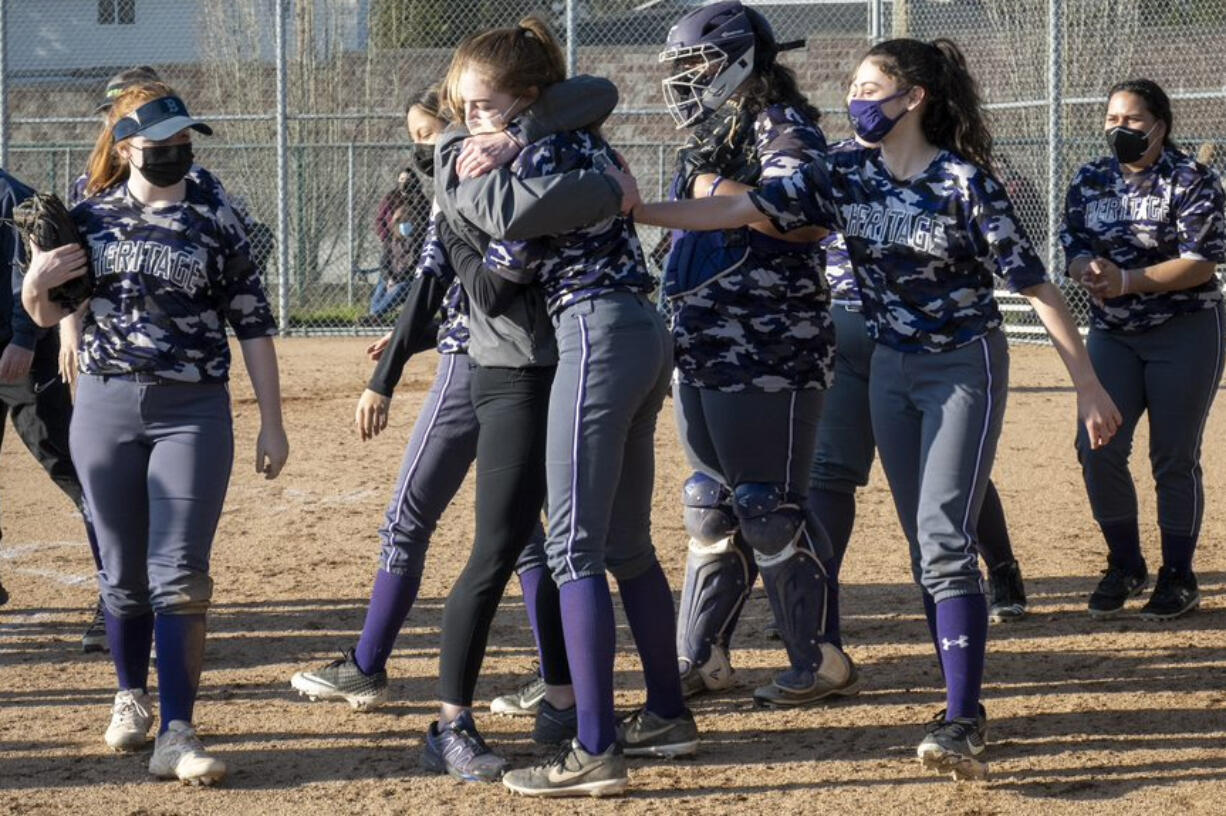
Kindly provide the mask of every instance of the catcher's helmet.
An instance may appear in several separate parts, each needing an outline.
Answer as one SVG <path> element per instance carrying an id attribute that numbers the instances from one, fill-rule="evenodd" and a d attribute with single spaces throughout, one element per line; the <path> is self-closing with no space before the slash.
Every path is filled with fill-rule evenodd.
<path id="1" fill-rule="evenodd" d="M 771 26 L 760 13 L 744 6 L 737 0 L 726 0 L 698 8 L 686 14 L 670 29 L 665 47 L 659 56 L 659 62 L 674 62 L 676 73 L 662 80 L 665 102 L 679 129 L 698 124 L 716 111 L 755 70 L 760 70 L 772 64 L 779 50 Z"/>

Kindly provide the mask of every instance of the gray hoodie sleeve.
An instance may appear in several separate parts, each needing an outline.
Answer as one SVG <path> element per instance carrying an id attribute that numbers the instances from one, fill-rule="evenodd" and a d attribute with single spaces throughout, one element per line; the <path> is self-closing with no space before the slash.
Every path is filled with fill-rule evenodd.
<path id="1" fill-rule="evenodd" d="M 571 231 L 617 214 L 620 209 L 621 191 L 617 184 L 600 172 L 584 170 L 522 180 L 503 167 L 479 177 L 462 181 L 452 191 L 456 210 L 475 227 L 494 239 L 523 240 Z M 528 144 L 556 132 L 586 127 L 603 121 L 617 104 L 617 90 L 613 83 L 598 77 L 578 76 L 547 88 L 536 102 L 516 122 L 519 138 Z M 445 142 L 440 151 L 441 169 L 453 170 L 462 146 L 462 138 Z"/>

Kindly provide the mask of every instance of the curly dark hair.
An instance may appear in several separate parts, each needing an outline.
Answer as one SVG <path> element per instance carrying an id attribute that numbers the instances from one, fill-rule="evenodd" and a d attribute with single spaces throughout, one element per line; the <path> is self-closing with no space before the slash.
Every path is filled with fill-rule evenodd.
<path id="1" fill-rule="evenodd" d="M 911 39 L 891 39 L 873 46 L 865 55 L 865 59 L 872 59 L 884 74 L 895 78 L 908 87 L 920 86 L 926 90 L 927 102 L 921 125 L 924 136 L 933 144 L 953 152 L 985 169 L 991 170 L 993 141 L 987 126 L 978 84 L 968 70 L 964 55 L 952 40 L 941 38 L 928 42 Z"/>

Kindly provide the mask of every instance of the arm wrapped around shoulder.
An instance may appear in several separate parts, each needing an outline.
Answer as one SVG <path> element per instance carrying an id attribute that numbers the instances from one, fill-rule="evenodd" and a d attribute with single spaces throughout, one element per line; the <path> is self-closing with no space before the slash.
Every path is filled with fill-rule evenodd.
<path id="1" fill-rule="evenodd" d="M 27 257 L 31 257 L 30 244 L 43 252 L 72 244 L 80 245 L 86 252 L 88 259 L 88 251 L 69 212 L 58 196 L 54 194 L 37 193 L 19 204 L 13 211 L 13 221 L 26 244 Z M 93 279 L 92 268 L 87 264 L 86 273 L 51 289 L 48 293 L 50 300 L 62 306 L 68 311 L 75 311 L 78 306 L 89 298 L 93 290 Z"/>

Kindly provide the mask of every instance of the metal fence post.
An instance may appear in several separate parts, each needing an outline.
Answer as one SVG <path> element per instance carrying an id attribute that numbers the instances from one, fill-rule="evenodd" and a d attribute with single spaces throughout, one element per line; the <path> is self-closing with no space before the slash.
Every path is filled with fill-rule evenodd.
<path id="1" fill-rule="evenodd" d="M 7 20 L 8 0 L 0 0 L 0 167 L 9 169 L 9 158 L 10 124 L 8 85 L 9 71 L 7 41 Z"/>
<path id="2" fill-rule="evenodd" d="M 868 7 L 869 31 L 868 33 L 870 44 L 875 44 L 884 40 L 884 0 L 866 0 Z"/>
<path id="3" fill-rule="evenodd" d="M 348 269 L 347 284 L 347 305 L 352 308 L 354 300 L 354 276 L 356 271 L 354 210 L 356 205 L 355 196 L 355 147 L 352 141 L 348 143 L 347 156 L 347 190 L 346 194 L 347 254 Z"/>
<path id="4" fill-rule="evenodd" d="M 1062 0 L 1048 0 L 1049 26 L 1048 99 L 1049 109 L 1048 136 L 1048 273 L 1054 275 L 1058 265 L 1058 242 L 1057 238 L 1061 215 L 1061 182 L 1063 167 L 1063 154 L 1062 113 L 1063 101 L 1061 67 L 1063 38 L 1062 14 Z"/>
<path id="5" fill-rule="evenodd" d="M 565 7 L 566 49 L 567 72 L 568 76 L 573 76 L 576 70 L 577 58 L 577 49 L 575 23 L 575 0 L 566 0 Z"/>
<path id="6" fill-rule="evenodd" d="M 278 321 L 283 333 L 289 333 L 289 269 L 290 259 L 288 239 L 289 234 L 288 158 L 287 65 L 286 46 L 287 4 L 290 0 L 276 0 L 275 9 L 276 110 L 275 116 L 276 138 L 277 179 L 278 289 Z"/>

